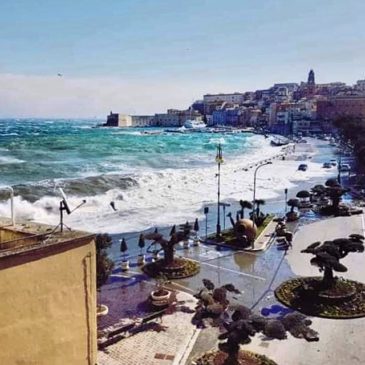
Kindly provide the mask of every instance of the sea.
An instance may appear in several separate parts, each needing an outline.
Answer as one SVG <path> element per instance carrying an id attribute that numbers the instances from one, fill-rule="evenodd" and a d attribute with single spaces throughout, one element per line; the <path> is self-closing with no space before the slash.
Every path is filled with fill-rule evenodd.
<path id="1" fill-rule="evenodd" d="M 84 204 L 65 217 L 65 222 L 73 228 L 97 233 L 104 232 L 112 234 L 145 230 L 154 227 L 170 225 L 204 217 L 204 207 L 217 202 L 217 164 L 215 159 L 218 143 L 222 146 L 224 162 L 221 167 L 221 201 L 252 200 L 254 167 L 257 163 L 271 159 L 273 163 L 260 169 L 257 178 L 256 198 L 269 199 L 280 195 L 284 189 L 324 173 L 320 163 L 308 161 L 309 167 L 306 172 L 297 172 L 298 161 L 284 161 L 282 148 L 270 146 L 270 138 L 250 133 L 221 134 L 205 133 L 167 133 L 160 129 L 142 129 L 98 128 L 99 120 L 17 119 L 0 119 L 0 216 L 10 216 L 8 192 L 1 187 L 12 186 L 15 192 L 15 209 L 17 219 L 30 220 L 52 224 L 59 223 L 59 203 L 62 198 L 59 188 L 64 189 L 70 209 L 76 208 L 85 200 Z M 160 135 L 146 132 L 161 131 Z"/>

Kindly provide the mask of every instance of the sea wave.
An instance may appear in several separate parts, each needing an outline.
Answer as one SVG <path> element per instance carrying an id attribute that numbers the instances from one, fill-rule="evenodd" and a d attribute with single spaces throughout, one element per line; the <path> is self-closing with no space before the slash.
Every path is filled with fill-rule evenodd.
<path id="1" fill-rule="evenodd" d="M 59 196 L 59 191 L 57 188 L 62 187 L 67 194 L 71 196 L 81 197 L 94 196 L 102 194 L 112 189 L 118 189 L 121 191 L 137 185 L 137 181 L 132 177 L 123 175 L 113 174 L 104 174 L 106 175 L 90 176 L 73 179 L 64 179 L 46 180 L 30 184 L 20 184 L 13 186 L 15 195 L 19 196 L 22 200 L 33 203 L 39 200 L 44 196 L 53 197 Z M 0 199 L 5 199 L 7 193 L 0 190 Z"/>
<path id="2" fill-rule="evenodd" d="M 25 161 L 18 159 L 14 157 L 0 156 L 0 165 L 15 164 L 24 163 Z"/>
<path id="3" fill-rule="evenodd" d="M 169 225 L 189 219 L 203 216 L 202 207 L 207 204 L 216 202 L 217 186 L 216 165 L 197 168 L 174 169 L 168 168 L 159 171 L 143 170 L 131 176 L 115 175 L 102 175 L 77 179 L 57 181 L 58 186 L 63 186 L 72 208 L 78 206 L 82 200 L 86 198 L 86 204 L 65 219 L 66 223 L 75 228 L 93 232 L 103 232 L 115 233 L 137 231 L 156 226 Z M 245 155 L 229 160 L 221 166 L 221 200 L 252 200 L 252 185 L 255 166 L 260 160 L 273 159 L 274 163 L 263 168 L 257 178 L 256 197 L 265 199 L 277 197 L 285 188 L 289 188 L 298 182 L 331 173 L 323 170 L 320 164 L 308 161 L 308 171 L 298 172 L 298 161 L 284 161 L 280 158 L 274 159 L 275 155 L 283 153 L 281 151 L 270 147 L 266 141 L 261 141 L 262 149 L 253 149 Z M 15 205 L 18 216 L 51 224 L 57 224 L 59 218 L 58 211 L 60 197 L 53 181 L 47 181 L 35 186 L 15 186 L 17 194 Z M 0 207 L 0 215 L 8 215 L 9 207 L 4 202 Z M 115 209 L 111 206 L 112 201 Z"/>

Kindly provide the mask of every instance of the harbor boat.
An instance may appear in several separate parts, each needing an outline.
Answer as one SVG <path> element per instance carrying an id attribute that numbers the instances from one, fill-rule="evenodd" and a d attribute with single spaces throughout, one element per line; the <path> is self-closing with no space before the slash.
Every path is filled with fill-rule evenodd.
<path id="1" fill-rule="evenodd" d="M 277 146 L 275 147 L 287 145 L 290 142 L 287 140 L 276 138 L 272 140 L 271 140 L 270 144 L 272 145 L 270 146 Z"/>
<path id="2" fill-rule="evenodd" d="M 190 120 L 186 120 L 183 126 L 188 129 L 199 129 L 206 128 L 206 124 L 202 121 L 198 120 L 194 120 L 188 119 Z"/>

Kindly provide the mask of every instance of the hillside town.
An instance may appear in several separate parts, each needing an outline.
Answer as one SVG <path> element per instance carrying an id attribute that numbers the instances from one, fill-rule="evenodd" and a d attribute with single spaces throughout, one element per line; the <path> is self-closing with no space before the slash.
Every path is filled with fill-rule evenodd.
<path id="1" fill-rule="evenodd" d="M 199 120 L 204 122 L 209 126 L 229 126 L 241 128 L 246 127 L 264 128 L 270 132 L 285 135 L 303 133 L 312 133 L 329 132 L 331 127 L 329 122 L 341 117 L 352 117 L 356 119 L 365 119 L 365 80 L 358 80 L 355 85 L 349 86 L 342 82 L 334 82 L 323 84 L 316 84 L 314 71 L 310 70 L 306 82 L 297 83 L 293 82 L 287 83 L 278 83 L 267 89 L 242 92 L 211 94 L 204 95 L 202 100 L 196 100 L 187 110 L 168 109 L 166 113 L 158 113 L 154 115 L 125 115 L 111 112 L 107 119 L 105 126 L 118 127 L 182 127 L 187 120 Z"/>

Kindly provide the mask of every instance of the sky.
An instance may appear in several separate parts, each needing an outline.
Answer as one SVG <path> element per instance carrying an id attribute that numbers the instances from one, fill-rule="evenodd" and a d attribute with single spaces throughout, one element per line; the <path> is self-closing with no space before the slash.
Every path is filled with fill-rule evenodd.
<path id="1" fill-rule="evenodd" d="M 0 0 L 0 117 L 17 117 L 104 118 L 111 111 L 132 114 L 153 114 L 171 108 L 185 108 L 206 93 L 248 91 L 267 88 L 278 82 L 298 82 L 306 80 L 309 69 L 313 68 L 319 83 L 341 81 L 351 84 L 365 77 L 365 30 L 364 23 L 365 1 L 359 0 L 260 0 L 57 0 Z"/>

